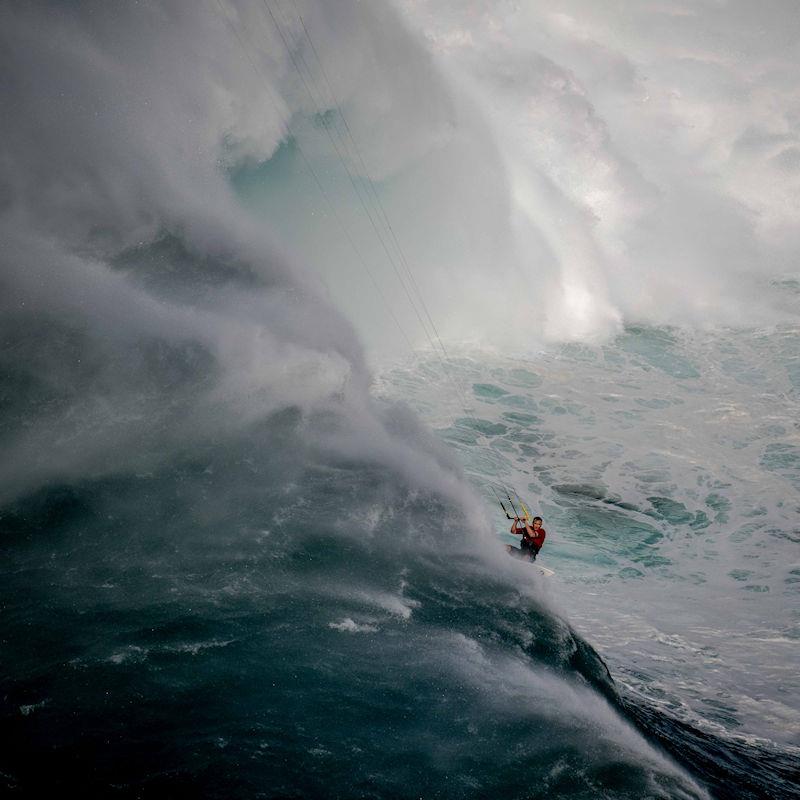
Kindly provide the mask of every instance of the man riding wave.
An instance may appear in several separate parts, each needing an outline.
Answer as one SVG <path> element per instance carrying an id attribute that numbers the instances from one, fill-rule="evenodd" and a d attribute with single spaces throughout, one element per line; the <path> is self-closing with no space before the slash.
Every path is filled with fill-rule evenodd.
<path id="1" fill-rule="evenodd" d="M 530 561 L 535 560 L 544 543 L 546 536 L 546 531 L 542 526 L 543 520 L 538 515 L 531 520 L 527 517 L 514 516 L 510 530 L 511 534 L 522 536 L 519 548 L 507 544 L 506 549 L 508 553 Z"/>

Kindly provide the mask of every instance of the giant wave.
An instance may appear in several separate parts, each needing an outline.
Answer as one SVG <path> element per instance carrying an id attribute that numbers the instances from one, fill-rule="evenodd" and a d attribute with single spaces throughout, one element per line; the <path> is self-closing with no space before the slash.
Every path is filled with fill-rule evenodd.
<path id="1" fill-rule="evenodd" d="M 321 133 L 345 112 L 392 219 L 407 225 L 423 207 L 415 236 L 403 236 L 411 262 L 430 265 L 417 278 L 446 339 L 514 346 L 530 357 L 542 341 L 615 336 L 628 316 L 694 318 L 711 312 L 702 296 L 686 306 L 679 281 L 667 281 L 669 302 L 656 312 L 643 296 L 665 290 L 658 267 L 627 284 L 632 265 L 661 247 L 686 220 L 681 185 L 670 186 L 669 203 L 610 146 L 575 80 L 550 56 L 526 54 L 492 5 L 474 29 L 452 9 L 374 4 L 155 3 L 121 8 L 90 2 L 66 6 L 9 4 L 0 9 L 0 69 L 4 75 L 0 188 L 0 333 L 2 586 L 4 789 L 23 797 L 62 789 L 122 796 L 406 797 L 411 796 L 742 797 L 792 791 L 789 759 L 782 750 L 739 749 L 623 689 L 539 578 L 502 554 L 468 453 L 464 461 L 407 406 L 423 397 L 374 391 L 372 363 L 392 363 L 385 308 L 364 296 L 365 277 L 341 242 L 337 218 L 374 264 L 359 204 L 342 189 L 351 182 Z M 586 136 L 611 179 L 600 194 L 647 207 L 639 229 L 604 223 L 596 236 L 571 176 L 544 167 L 557 140 L 578 149 Z M 706 186 L 701 194 L 720 236 L 739 230 L 735 268 L 749 287 L 763 278 L 748 271 L 745 254 L 781 256 L 790 241 L 769 246 Z M 527 72 L 542 103 L 556 110 L 548 146 L 527 147 L 529 126 L 547 126 L 541 109 L 521 124 L 507 125 Z M 327 68 L 340 107 L 321 109 L 309 100 L 294 53 L 304 50 Z M 724 292 L 719 319 L 792 317 L 784 297 L 747 305 L 748 291 Z M 528 286 L 519 309 L 543 314 L 534 338 L 506 325 L 509 284 Z M 726 283 L 718 256 L 732 250 L 697 237 L 688 265 L 709 258 L 708 297 Z M 504 36 L 510 58 L 481 60 L 493 46 L 479 31 Z M 401 296 L 387 267 L 372 275 L 387 297 Z M 312 198 L 311 176 L 323 177 L 333 208 Z M 449 413 L 450 397 L 434 399 L 428 421 Z M 415 314 L 396 306 L 396 326 L 410 331 Z M 549 23 L 573 36 L 567 19 L 548 16 Z M 562 136 L 578 119 L 588 126 L 573 138 Z M 562 223 L 576 236 L 568 248 L 558 234 Z M 368 178 L 354 161 L 355 184 Z M 442 184 L 458 201 L 442 203 Z M 786 234 L 780 218 L 768 230 Z"/>

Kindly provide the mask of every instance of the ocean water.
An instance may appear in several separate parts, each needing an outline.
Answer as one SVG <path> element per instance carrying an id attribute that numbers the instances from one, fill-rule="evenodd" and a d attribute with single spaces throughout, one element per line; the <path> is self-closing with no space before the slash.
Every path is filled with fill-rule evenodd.
<path id="1" fill-rule="evenodd" d="M 685 337 L 676 331 L 640 328 L 603 347 L 564 346 L 527 360 L 465 353 L 451 359 L 451 377 L 471 382 L 470 418 L 459 416 L 440 362 L 427 356 L 376 381 L 378 413 L 399 438 L 447 458 L 437 438 L 458 453 L 474 492 L 484 491 L 485 510 L 404 480 L 388 465 L 320 447 L 321 435 L 348 431 L 340 416 L 282 411 L 234 436 L 171 454 L 154 469 L 42 488 L 3 507 L 4 790 L 28 797 L 65 787 L 110 796 L 410 797 L 789 797 L 796 793 L 797 735 L 797 546 L 798 466 L 792 410 L 796 363 L 790 330 Z M 502 553 L 506 524 L 487 489 L 489 482 L 511 484 L 544 519 L 549 537 L 540 559 L 557 573 L 548 579 Z M 393 395 L 417 407 L 436 435 L 425 433 Z"/>
<path id="2" fill-rule="evenodd" d="M 753 20 L 748 4 L 685 11 L 682 5 L 559 4 L 275 1 L 110 3 L 0 4 L 0 365 L 0 793 L 8 797 L 233 798 L 665 798 L 790 798 L 799 796 L 798 621 L 800 485 L 800 310 L 796 269 L 796 151 L 788 134 L 796 84 L 794 17 L 778 3 Z M 511 538 L 491 487 L 510 486 L 545 520 L 547 577 L 503 551 Z M 423 345 L 435 322 L 450 355 L 444 364 Z M 510 305 L 531 326 L 509 325 Z"/>
<path id="3" fill-rule="evenodd" d="M 530 578 L 482 563 L 457 534 L 463 521 L 436 496 L 409 492 L 374 464 L 325 460 L 275 474 L 275 443 L 282 438 L 294 452 L 297 417 L 282 415 L 240 441 L 193 454 L 153 472 L 48 489 L 4 509 L 3 595 L 5 652 L 3 726 L 8 735 L 2 763 L 6 791 L 32 797 L 64 787 L 111 796 L 410 796 L 459 796 L 498 792 L 514 796 L 587 796 L 600 790 L 619 796 L 702 797 L 705 793 L 614 710 L 614 686 L 600 658 L 542 600 Z"/>
<path id="4" fill-rule="evenodd" d="M 550 536 L 539 559 L 557 572 L 546 588 L 575 628 L 601 653 L 631 707 L 641 704 L 738 750 L 778 754 L 797 764 L 799 676 L 794 666 L 798 645 L 798 425 L 796 411 L 799 358 L 796 327 L 747 331 L 685 332 L 675 329 L 632 327 L 614 341 L 602 346 L 562 345 L 528 359 L 462 354 L 449 369 L 436 358 L 387 374 L 381 387 L 387 394 L 413 398 L 412 403 L 460 453 L 472 481 L 483 490 L 486 505 L 498 506 L 494 491 L 513 485 L 532 511 L 543 515 Z M 452 401 L 452 380 L 470 387 L 468 412 Z M 499 508 L 494 521 L 498 540 L 513 542 Z"/>

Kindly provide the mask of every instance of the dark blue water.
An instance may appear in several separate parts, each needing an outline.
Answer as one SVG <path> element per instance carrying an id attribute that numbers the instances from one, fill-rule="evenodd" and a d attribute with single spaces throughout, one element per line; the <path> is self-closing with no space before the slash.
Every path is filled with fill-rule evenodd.
<path id="1" fill-rule="evenodd" d="M 5 506 L 2 513 L 3 579 L 2 773 L 6 794 L 33 797 L 60 790 L 107 796 L 308 797 L 704 797 L 703 784 L 717 797 L 789 797 L 793 765 L 757 748 L 737 751 L 619 692 L 598 655 L 537 597 L 536 577 L 511 576 L 480 558 L 469 542 L 469 523 L 435 495 L 410 490 L 386 468 L 309 453 L 298 436 L 303 416 L 286 411 L 234 440 L 198 448 L 143 476 L 129 474 L 44 488 Z"/>

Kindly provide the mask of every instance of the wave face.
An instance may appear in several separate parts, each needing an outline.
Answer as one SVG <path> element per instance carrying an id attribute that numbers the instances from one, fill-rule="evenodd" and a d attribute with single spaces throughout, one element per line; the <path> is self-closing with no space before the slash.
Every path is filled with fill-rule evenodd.
<path id="1" fill-rule="evenodd" d="M 275 467 L 275 452 L 287 447 L 289 463 L 303 448 L 296 415 L 288 414 L 250 431 L 240 440 L 190 454 L 146 475 L 126 475 L 43 491 L 4 511 L 4 633 L 7 643 L 3 725 L 11 743 L 2 756 L 5 785 L 32 796 L 58 786 L 130 796 L 199 793 L 205 796 L 410 796 L 411 792 L 451 797 L 500 793 L 512 796 L 587 796 L 598 791 L 617 797 L 704 797 L 704 792 L 612 709 L 613 684 L 598 656 L 538 597 L 536 579 L 497 562 L 492 566 L 463 543 L 468 523 L 438 496 L 407 490 L 392 472 L 360 459 L 309 459 L 299 471 Z"/>
<path id="2" fill-rule="evenodd" d="M 474 482 L 493 480 L 492 419 L 478 451 L 460 425 L 462 467 L 448 432 L 432 432 L 406 404 L 411 400 L 435 429 L 453 400 L 419 365 L 406 395 L 390 370 L 376 395 L 369 359 L 390 357 L 398 332 L 417 345 L 419 310 L 397 307 L 390 336 L 385 301 L 425 293 L 447 342 L 470 339 L 532 351 L 532 340 L 592 340 L 620 332 L 623 319 L 785 320 L 795 313 L 787 280 L 756 304 L 751 290 L 779 269 L 792 237 L 778 216 L 756 226 L 719 185 L 707 186 L 691 210 L 679 184 L 662 193 L 622 157 L 607 167 L 623 181 L 626 203 L 649 202 L 638 225 L 597 223 L 544 150 L 533 151 L 514 111 L 531 85 L 541 103 L 529 124 L 548 129 L 551 145 L 576 119 L 588 122 L 571 146 L 595 140 L 610 154 L 592 111 L 553 56 L 520 51 L 533 19 L 491 15 L 470 30 L 458 9 L 344 3 L 132 3 L 6 4 L 0 10 L 0 67 L 4 113 L 0 118 L 0 410 L 3 645 L 0 776 L 7 793 L 35 797 L 57 790 L 124 796 L 288 797 L 349 796 L 701 798 L 791 791 L 786 750 L 736 747 L 693 715 L 668 714 L 649 678 L 635 685 L 612 626 L 594 629 L 614 673 L 576 630 L 589 619 L 587 607 L 558 601 L 529 567 L 506 558 Z M 365 272 L 382 245 L 370 244 L 359 187 L 380 197 L 413 262 L 428 264 L 413 292 L 394 263 Z M 571 514 L 597 486 L 564 473 L 531 489 L 554 502 L 546 512 L 566 534 Z M 696 233 L 678 275 L 664 283 L 665 245 L 701 206 L 715 234 Z M 509 280 L 527 286 L 521 306 L 546 308 L 535 335 L 506 323 Z M 795 450 L 776 426 L 761 465 L 776 475 L 793 474 Z M 622 511 L 657 513 L 659 525 L 691 504 L 662 487 L 649 505 Z M 560 54 L 589 54 L 562 14 Z M 482 74 L 479 65 L 502 33 L 510 58 Z M 705 259 L 710 278 L 687 303 L 686 274 Z M 341 131 L 345 116 L 360 150 L 341 153 L 327 131 Z M 770 135 L 761 130 L 747 140 L 761 155 Z M 516 435 L 537 436 L 523 408 Z M 670 354 L 670 377 L 682 380 L 683 359 Z M 623 489 L 643 503 L 619 462 Z M 565 248 L 557 227 L 565 220 L 574 249 Z M 753 268 L 753 254 L 770 258 L 769 268 Z M 661 293 L 657 314 L 647 293 Z M 527 90 L 514 78 L 535 76 Z"/>

